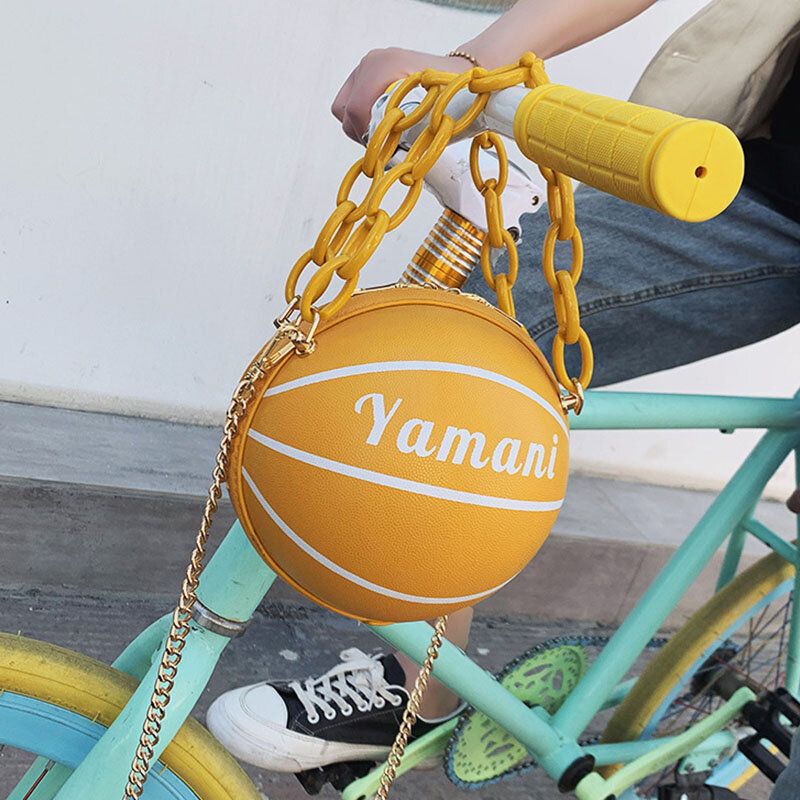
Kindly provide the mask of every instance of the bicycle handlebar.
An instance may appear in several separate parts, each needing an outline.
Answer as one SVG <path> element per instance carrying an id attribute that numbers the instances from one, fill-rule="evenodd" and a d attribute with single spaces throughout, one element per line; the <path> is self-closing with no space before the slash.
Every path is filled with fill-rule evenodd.
<path id="1" fill-rule="evenodd" d="M 685 221 L 703 221 L 717 215 L 727 207 L 737 194 L 743 179 L 744 161 L 741 146 L 735 135 L 723 125 L 708 120 L 690 119 L 669 112 L 585 92 L 558 84 L 547 84 L 529 91 L 519 104 L 514 115 L 513 134 L 522 153 L 541 166 L 551 168 L 608 193 Z"/>
<path id="2" fill-rule="evenodd" d="M 551 168 L 605 192 L 685 221 L 705 221 L 722 212 L 734 199 L 743 181 L 744 161 L 741 145 L 735 135 L 721 123 L 682 117 L 674 113 L 590 93 L 557 84 L 547 84 L 531 90 L 517 86 L 493 93 L 480 117 L 459 138 L 469 137 L 488 129 L 514 138 L 523 154 L 541 167 Z M 464 89 L 452 99 L 447 112 L 456 118 L 466 111 L 474 96 Z M 403 141 L 408 148 L 425 124 L 424 120 L 404 134 Z M 371 129 L 381 118 L 387 94 L 376 105 Z M 401 106 L 411 110 L 421 99 L 412 93 Z"/>

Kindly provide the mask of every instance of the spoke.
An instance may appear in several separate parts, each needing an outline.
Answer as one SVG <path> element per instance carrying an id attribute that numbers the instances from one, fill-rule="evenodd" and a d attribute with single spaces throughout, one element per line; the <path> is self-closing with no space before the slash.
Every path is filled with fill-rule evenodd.
<path id="1" fill-rule="evenodd" d="M 50 759 L 42 772 L 32 785 L 22 800 L 28 800 L 44 778 L 50 770 L 54 765 L 54 762 Z"/>
<path id="2" fill-rule="evenodd" d="M 763 609 L 761 614 L 755 624 L 755 630 L 750 638 L 759 638 L 764 630 L 770 626 L 784 610 L 785 606 L 781 606 L 776 609 L 774 614 L 765 621 L 763 620 L 766 613 L 772 604 L 770 604 Z"/>
<path id="3" fill-rule="evenodd" d="M 783 655 L 784 645 L 786 640 L 785 633 L 790 622 L 790 611 L 792 604 L 793 593 L 790 593 L 788 602 L 784 606 L 783 624 L 781 627 L 779 645 L 778 656 L 775 662 L 776 670 L 776 682 L 773 688 L 776 688 L 781 685 L 781 678 L 783 674 L 780 670 L 783 660 Z"/>
<path id="4" fill-rule="evenodd" d="M 747 672 L 740 667 L 737 667 L 734 662 L 730 662 L 731 668 L 741 673 L 754 680 L 752 674 L 753 671 L 751 666 L 749 666 Z M 769 639 L 760 646 L 756 652 L 752 654 L 748 660 L 751 662 L 753 656 L 759 655 L 766 647 L 769 643 Z M 766 689 L 766 685 L 759 683 L 756 681 L 761 689 Z"/>
<path id="5" fill-rule="evenodd" d="M 693 710 L 701 714 L 707 714 L 709 709 L 693 704 L 687 702 L 682 705 L 685 710 Z"/>
<path id="6" fill-rule="evenodd" d="M 703 695 L 699 695 L 688 700 L 675 701 L 680 704 L 673 718 L 673 724 L 660 732 L 662 736 L 674 735 L 686 729 L 697 721 L 698 717 L 705 716 L 710 713 L 711 709 L 696 705 L 689 701 L 694 700 L 703 702 L 708 706 L 710 701 L 709 698 Z M 689 716 L 688 720 L 683 721 L 683 713 L 688 710 L 692 710 L 697 712 Z"/>

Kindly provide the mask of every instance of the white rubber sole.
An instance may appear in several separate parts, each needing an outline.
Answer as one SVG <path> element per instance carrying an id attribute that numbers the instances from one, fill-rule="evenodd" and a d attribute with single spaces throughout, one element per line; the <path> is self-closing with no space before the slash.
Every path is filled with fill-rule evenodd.
<path id="1" fill-rule="evenodd" d="M 381 761 L 388 756 L 390 748 L 385 746 L 363 745 L 327 741 L 253 720 L 243 715 L 241 708 L 231 692 L 216 699 L 207 712 L 206 725 L 215 738 L 238 759 L 254 766 L 273 771 L 294 773 L 339 762 L 360 760 Z"/>

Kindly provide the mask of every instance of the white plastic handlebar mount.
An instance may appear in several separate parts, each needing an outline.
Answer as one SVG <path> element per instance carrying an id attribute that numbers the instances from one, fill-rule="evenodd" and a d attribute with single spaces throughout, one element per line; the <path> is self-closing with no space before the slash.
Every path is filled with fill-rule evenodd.
<path id="1" fill-rule="evenodd" d="M 513 97 L 505 94 L 514 90 L 506 90 L 495 95 L 495 111 L 501 111 L 501 119 L 486 113 L 482 114 L 464 135 L 449 146 L 425 177 L 425 186 L 443 206 L 456 212 L 484 231 L 487 227 L 484 202 L 472 179 L 469 164 L 470 137 L 484 130 L 495 130 L 507 136 L 511 135 L 515 109 L 526 90 L 520 93 L 513 92 Z M 509 160 L 509 173 L 507 185 L 502 195 L 503 217 L 506 226 L 518 239 L 521 233 L 520 217 L 524 214 L 538 211 L 546 201 L 546 191 L 529 176 L 528 172 Z M 493 152 L 481 150 L 479 162 L 481 173 L 487 177 L 497 174 L 497 161 Z M 370 137 L 383 117 L 383 110 L 390 95 L 386 93 L 380 97 L 373 107 L 369 131 Z M 417 88 L 408 93 L 400 105 L 401 110 L 409 113 L 418 106 L 425 94 L 423 89 Z M 459 92 L 448 107 L 448 113 L 458 114 L 463 104 L 462 114 L 466 110 L 473 97 L 467 92 Z M 424 126 L 423 122 L 406 132 L 400 146 L 403 151 L 408 149 Z M 403 156 L 398 153 L 389 163 L 395 165 Z M 503 103 L 498 104 L 500 95 L 505 95 Z"/>

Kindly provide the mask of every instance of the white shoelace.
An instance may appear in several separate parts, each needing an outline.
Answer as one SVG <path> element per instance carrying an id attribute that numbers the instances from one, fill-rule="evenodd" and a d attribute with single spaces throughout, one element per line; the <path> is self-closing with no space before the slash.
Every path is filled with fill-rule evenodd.
<path id="1" fill-rule="evenodd" d="M 321 676 L 309 678 L 302 682 L 293 680 L 289 685 L 302 704 L 311 724 L 316 724 L 319 720 L 318 707 L 329 721 L 337 717 L 337 709 L 345 716 L 350 716 L 356 706 L 362 713 L 374 708 L 383 708 L 387 702 L 396 707 L 402 705 L 403 699 L 390 691 L 390 686 L 384 676 L 383 666 L 377 657 L 367 655 L 358 648 L 349 648 L 340 653 L 341 662 Z"/>

